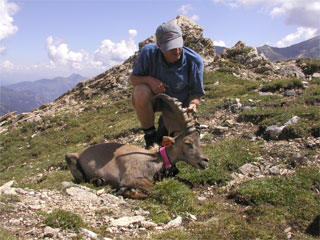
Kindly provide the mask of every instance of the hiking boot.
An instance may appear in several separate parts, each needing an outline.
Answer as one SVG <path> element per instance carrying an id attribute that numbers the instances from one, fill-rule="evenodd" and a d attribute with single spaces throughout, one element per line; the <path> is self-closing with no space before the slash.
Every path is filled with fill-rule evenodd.
<path id="1" fill-rule="evenodd" d="M 157 140 L 157 134 L 156 130 L 152 130 L 151 132 L 145 133 L 144 137 L 146 144 L 145 149 L 150 149 L 158 145 L 156 144 Z"/>

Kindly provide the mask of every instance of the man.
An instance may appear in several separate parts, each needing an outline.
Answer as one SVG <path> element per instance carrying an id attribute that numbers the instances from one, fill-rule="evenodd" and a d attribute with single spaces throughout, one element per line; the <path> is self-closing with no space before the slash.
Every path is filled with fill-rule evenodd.
<path id="1" fill-rule="evenodd" d="M 133 97 L 133 103 L 135 107 L 137 115 L 145 134 L 146 148 L 150 147 L 159 140 L 159 131 L 161 139 L 165 131 L 161 117 L 159 121 L 158 135 L 154 126 L 155 116 L 152 106 L 151 99 L 156 94 L 164 93 L 181 101 L 185 108 L 196 111 L 201 98 L 204 94 L 203 83 L 203 63 L 199 54 L 183 45 L 182 31 L 178 25 L 172 21 L 160 25 L 156 31 L 156 44 L 148 44 L 143 47 L 130 77 L 131 84 L 134 86 Z"/>

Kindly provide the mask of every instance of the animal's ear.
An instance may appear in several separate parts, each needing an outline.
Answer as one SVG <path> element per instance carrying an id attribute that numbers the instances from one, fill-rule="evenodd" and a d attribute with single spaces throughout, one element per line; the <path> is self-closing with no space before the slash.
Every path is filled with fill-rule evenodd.
<path id="1" fill-rule="evenodd" d="M 162 142 L 162 146 L 166 147 L 170 147 L 173 143 L 174 145 L 174 139 L 168 136 L 163 136 Z"/>

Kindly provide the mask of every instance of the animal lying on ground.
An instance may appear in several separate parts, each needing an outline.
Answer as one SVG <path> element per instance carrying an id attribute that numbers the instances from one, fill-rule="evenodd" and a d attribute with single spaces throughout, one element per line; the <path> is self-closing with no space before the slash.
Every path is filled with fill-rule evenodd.
<path id="1" fill-rule="evenodd" d="M 95 183 L 99 185 L 107 184 L 116 189 L 121 189 L 122 194 L 126 197 L 137 199 L 146 198 L 155 181 L 161 179 L 161 174 L 173 165 L 179 161 L 183 161 L 198 169 L 203 169 L 207 167 L 208 163 L 208 159 L 203 152 L 200 146 L 199 125 L 193 112 L 187 112 L 176 99 L 160 93 L 153 98 L 153 106 L 155 111 L 161 111 L 164 119 L 164 124 L 168 128 L 169 134 L 174 131 L 179 131 L 178 135 L 174 137 L 164 137 L 165 147 L 147 150 L 137 146 L 125 144 L 113 143 L 103 143 L 91 146 L 87 148 L 80 154 L 74 153 L 67 153 L 65 157 L 68 167 L 77 183 L 86 182 Z"/>

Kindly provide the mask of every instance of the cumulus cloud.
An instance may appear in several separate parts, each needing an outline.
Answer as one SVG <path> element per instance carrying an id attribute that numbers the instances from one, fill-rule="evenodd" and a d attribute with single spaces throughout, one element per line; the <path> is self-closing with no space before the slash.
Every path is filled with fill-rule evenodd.
<path id="1" fill-rule="evenodd" d="M 319 0 L 310 0 L 306 1 L 298 0 L 235 0 L 211 0 L 217 4 L 221 3 L 233 7 L 237 7 L 244 6 L 248 7 L 253 6 L 260 6 L 260 11 L 264 12 L 268 14 L 272 17 L 276 17 L 283 16 L 285 20 L 285 24 L 297 27 L 297 31 L 286 36 L 276 44 L 278 45 L 287 46 L 295 43 L 298 41 L 302 41 L 320 34 L 320 23 L 319 19 L 320 13 L 320 4 Z"/>
<path id="2" fill-rule="evenodd" d="M 63 41 L 59 39 L 55 39 L 51 36 L 49 36 L 46 40 L 46 46 L 49 59 L 51 64 L 54 65 L 68 65 L 76 69 L 80 67 L 81 63 L 84 63 L 88 56 L 88 53 L 83 50 L 82 50 L 78 52 L 70 51 L 67 44 L 63 42 Z"/>
<path id="3" fill-rule="evenodd" d="M 48 58 L 48 62 L 44 62 L 39 64 L 27 65 L 18 65 L 6 60 L 0 63 L 0 75 L 9 78 L 11 73 L 17 75 L 26 77 L 30 76 L 31 80 L 35 80 L 35 72 L 39 76 L 54 77 L 64 75 L 69 75 L 72 73 L 76 72 L 88 77 L 93 76 L 102 72 L 117 64 L 121 63 L 133 54 L 137 49 L 135 38 L 137 34 L 137 30 L 131 29 L 128 32 L 128 39 L 118 42 L 114 42 L 111 40 L 103 40 L 97 50 L 91 53 L 85 50 L 73 51 L 63 40 L 49 35 L 45 41 Z"/>
<path id="4" fill-rule="evenodd" d="M 297 42 L 301 42 L 301 41 L 309 39 L 315 36 L 315 34 L 317 30 L 313 28 L 310 28 L 298 27 L 297 31 L 294 33 L 289 34 L 284 38 L 276 43 L 276 46 L 279 47 L 284 47 L 289 46 Z"/>
<path id="5" fill-rule="evenodd" d="M 13 24 L 13 19 L 12 15 L 13 15 L 17 12 L 19 8 L 18 7 L 15 3 L 9 2 L 6 0 L 0 0 L 0 48 L 0 54 L 4 54 L 6 49 L 4 46 L 1 46 L 2 44 L 1 42 L 5 39 L 14 34 L 18 31 L 18 27 Z"/>
<path id="6" fill-rule="evenodd" d="M 225 42 L 221 40 L 216 40 L 218 41 L 213 41 L 214 45 L 217 46 L 226 47 L 226 46 Z"/>
<path id="7" fill-rule="evenodd" d="M 106 39 L 102 41 L 100 46 L 94 53 L 94 60 L 100 62 L 105 66 L 110 67 L 114 65 L 122 63 L 125 60 L 129 57 L 134 54 L 135 51 L 137 51 L 137 47 L 135 42 L 135 38 L 137 34 L 137 31 L 133 29 L 128 30 L 129 37 L 128 35 L 128 40 L 123 40 L 121 41 L 116 43 L 108 39 Z"/>
<path id="8" fill-rule="evenodd" d="M 191 11 L 193 10 L 193 7 L 189 4 L 185 5 L 183 5 L 178 9 L 178 13 L 179 12 L 184 15 L 186 15 Z"/>
<path id="9" fill-rule="evenodd" d="M 187 16 L 189 13 L 190 12 L 194 11 L 193 10 L 193 9 L 192 5 L 188 4 L 186 5 L 182 5 L 177 11 L 183 15 Z M 194 21 L 200 20 L 199 19 L 200 17 L 198 15 L 194 14 L 191 16 L 189 17 Z"/>

